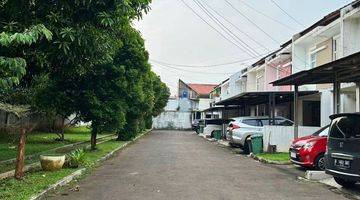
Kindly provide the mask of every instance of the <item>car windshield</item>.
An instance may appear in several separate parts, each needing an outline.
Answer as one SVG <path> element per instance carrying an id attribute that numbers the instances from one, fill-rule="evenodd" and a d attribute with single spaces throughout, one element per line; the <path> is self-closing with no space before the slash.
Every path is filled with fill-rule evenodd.
<path id="1" fill-rule="evenodd" d="M 327 137 L 329 132 L 329 126 L 325 126 L 327 127 L 324 127 L 319 130 L 312 135 L 314 136 Z"/>
<path id="2" fill-rule="evenodd" d="M 330 130 L 330 137 L 337 138 L 354 138 L 359 139 L 360 137 L 360 116 L 357 116 L 352 115 L 348 116 L 342 116 L 335 119 L 332 122 Z"/>
<path id="3" fill-rule="evenodd" d="M 283 126 L 292 126 L 293 124 L 293 122 L 289 120 L 285 119 L 276 119 L 275 121 L 276 125 Z"/>

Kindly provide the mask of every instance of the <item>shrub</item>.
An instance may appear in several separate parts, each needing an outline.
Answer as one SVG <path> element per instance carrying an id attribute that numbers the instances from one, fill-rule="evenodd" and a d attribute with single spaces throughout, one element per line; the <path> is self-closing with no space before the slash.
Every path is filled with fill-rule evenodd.
<path id="1" fill-rule="evenodd" d="M 66 161 L 65 165 L 68 167 L 72 168 L 76 168 L 80 166 L 85 164 L 85 153 L 83 149 L 77 149 L 73 151 L 66 155 Z"/>

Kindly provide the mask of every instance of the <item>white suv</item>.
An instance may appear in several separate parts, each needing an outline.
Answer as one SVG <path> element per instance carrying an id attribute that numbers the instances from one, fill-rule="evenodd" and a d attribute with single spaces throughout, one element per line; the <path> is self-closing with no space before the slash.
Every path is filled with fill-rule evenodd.
<path id="1" fill-rule="evenodd" d="M 234 146 L 238 146 L 245 151 L 243 152 L 245 153 L 249 153 L 249 145 L 247 140 L 251 135 L 258 134 L 263 134 L 263 126 L 265 125 L 269 125 L 269 117 L 264 116 L 261 116 L 257 117 L 240 117 L 231 119 L 233 120 L 233 121 L 229 123 L 229 125 L 227 131 L 227 138 L 230 142 L 230 145 L 234 147 Z M 294 123 L 290 120 L 282 117 L 275 117 L 275 125 L 280 126 L 292 126 L 293 124 Z"/>

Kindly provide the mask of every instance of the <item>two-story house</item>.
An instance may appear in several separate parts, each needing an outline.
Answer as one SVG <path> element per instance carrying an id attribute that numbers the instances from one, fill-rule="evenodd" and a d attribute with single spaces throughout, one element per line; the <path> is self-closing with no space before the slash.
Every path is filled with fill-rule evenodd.
<path id="1" fill-rule="evenodd" d="M 356 1 L 348 5 L 331 13 L 303 31 L 293 36 L 292 43 L 292 55 L 293 73 L 296 73 L 300 71 L 312 69 L 325 64 L 360 51 L 360 20 L 359 1 Z M 314 85 L 307 85 L 300 87 L 300 90 L 319 90 L 320 92 L 318 96 L 305 102 L 306 105 L 300 106 L 300 109 L 306 109 L 307 111 L 322 113 L 319 119 L 319 123 L 323 126 L 329 123 L 328 116 L 333 113 L 332 98 L 332 84 L 318 84 Z M 341 99 L 340 112 L 351 112 L 355 110 L 355 104 L 356 100 L 355 95 L 355 84 L 342 84 L 341 89 Z M 303 111 L 299 110 L 299 121 L 301 125 L 303 120 L 314 120 L 302 115 Z"/>
<path id="2" fill-rule="evenodd" d="M 180 104 L 187 104 L 191 105 L 190 108 L 192 113 L 191 116 L 191 122 L 192 120 L 204 118 L 201 116 L 201 112 L 206 109 L 209 108 L 211 101 L 210 94 L 214 89 L 217 85 L 215 84 L 206 84 L 186 83 L 181 80 L 179 80 L 178 89 L 178 94 L 180 102 Z"/>

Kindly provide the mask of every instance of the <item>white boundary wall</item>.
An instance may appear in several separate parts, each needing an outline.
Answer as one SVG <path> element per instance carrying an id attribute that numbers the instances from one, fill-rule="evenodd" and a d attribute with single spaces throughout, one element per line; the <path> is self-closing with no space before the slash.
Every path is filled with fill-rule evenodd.
<path id="1" fill-rule="evenodd" d="M 272 145 L 276 145 L 276 148 L 278 152 L 288 152 L 291 143 L 294 137 L 294 127 L 292 126 L 264 126 L 263 143 L 263 148 L 264 152 L 266 152 L 269 144 Z M 311 127 L 299 126 L 299 137 L 307 136 L 312 134 L 321 128 L 319 127 Z"/>
<path id="2" fill-rule="evenodd" d="M 153 128 L 156 129 L 191 129 L 191 112 L 171 111 L 165 111 L 158 116 L 154 118 L 153 119 Z"/>

